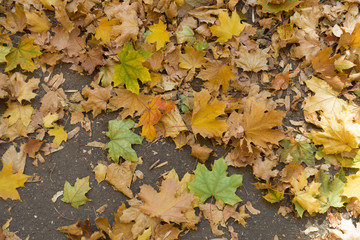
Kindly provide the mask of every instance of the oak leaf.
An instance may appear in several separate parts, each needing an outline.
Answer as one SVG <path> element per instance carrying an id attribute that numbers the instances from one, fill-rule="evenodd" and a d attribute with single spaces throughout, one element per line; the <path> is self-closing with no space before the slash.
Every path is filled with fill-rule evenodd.
<path id="1" fill-rule="evenodd" d="M 113 19 L 109 21 L 107 17 L 105 17 L 101 19 L 98 27 L 96 28 L 95 33 L 95 38 L 101 40 L 103 43 L 108 44 L 110 43 L 111 36 L 112 34 L 113 26 L 117 24 L 119 22 L 115 19 Z"/>
<path id="2" fill-rule="evenodd" d="M 110 119 L 108 129 L 110 129 L 106 132 L 106 136 L 110 138 L 110 142 L 106 145 L 105 149 L 109 149 L 109 155 L 115 163 L 119 162 L 119 157 L 121 157 L 128 161 L 137 162 L 138 158 L 136 153 L 131 147 L 132 144 L 142 144 L 142 138 L 136 134 L 129 130 L 134 126 L 134 121 L 130 120 L 111 120 Z"/>
<path id="3" fill-rule="evenodd" d="M 207 90 L 203 90 L 199 93 L 195 92 L 194 95 L 194 105 L 192 117 L 191 122 L 192 129 L 195 135 L 199 133 L 202 137 L 221 137 L 224 132 L 228 129 L 228 127 L 225 120 L 221 120 L 215 119 L 219 116 L 223 114 L 227 103 L 215 99 L 209 103 L 211 96 Z"/>
<path id="4" fill-rule="evenodd" d="M 156 130 L 154 126 L 157 122 L 158 123 L 161 118 L 161 111 L 165 113 L 169 113 L 175 106 L 174 102 L 169 101 L 167 102 L 162 100 L 160 95 L 159 95 L 153 99 L 149 104 L 147 108 L 142 115 L 139 120 L 138 126 L 143 126 L 142 131 L 142 136 L 145 136 L 148 141 L 152 141 L 156 136 Z"/>
<path id="5" fill-rule="evenodd" d="M 180 54 L 179 62 L 179 67 L 185 69 L 201 68 L 206 62 L 207 61 L 205 57 L 204 57 L 206 53 L 205 51 L 197 50 L 194 48 L 189 46 L 185 46 L 184 48 L 185 50 L 185 54 Z"/>
<path id="6" fill-rule="evenodd" d="M 205 83 L 205 85 L 210 91 L 215 91 L 216 93 L 219 89 L 221 85 L 222 87 L 222 93 L 226 93 L 229 87 L 229 81 L 232 80 L 234 81 L 236 79 L 236 75 L 231 71 L 231 67 L 228 65 L 224 65 L 222 62 L 218 61 L 216 62 L 209 62 L 204 65 L 205 69 L 201 70 L 197 76 L 197 77 L 207 81 L 209 81 Z"/>
<path id="7" fill-rule="evenodd" d="M 64 126 L 61 126 L 55 125 L 55 127 L 51 129 L 48 130 L 48 134 L 51 136 L 54 136 L 53 143 L 55 143 L 59 145 L 64 141 L 66 142 L 68 138 L 68 134 L 67 133 L 64 129 Z"/>
<path id="8" fill-rule="evenodd" d="M 231 19 L 228 14 L 228 13 L 222 10 L 219 10 L 219 14 L 218 16 L 220 21 L 220 25 L 218 26 L 212 26 L 211 25 L 210 30 L 214 36 L 218 37 L 219 38 L 215 41 L 223 43 L 227 41 L 233 37 L 233 36 L 237 36 L 244 30 L 245 26 L 245 24 L 241 24 L 240 20 L 241 20 L 239 16 L 236 11 L 233 11 L 232 14 Z"/>
<path id="9" fill-rule="evenodd" d="M 140 210 L 152 217 L 158 217 L 167 223 L 171 222 L 180 223 L 188 221 L 184 215 L 184 211 L 185 212 L 192 209 L 191 203 L 193 199 L 193 195 L 189 193 L 184 193 L 176 197 L 175 195 L 179 187 L 179 185 L 173 177 L 163 181 L 159 192 L 158 192 L 148 185 L 144 185 L 140 187 L 140 192 L 138 195 L 141 200 L 145 203 L 139 207 Z"/>
<path id="10" fill-rule="evenodd" d="M 3 167 L 1 171 L 0 172 L 0 197 L 5 200 L 9 198 L 13 200 L 21 200 L 21 199 L 16 189 L 20 187 L 24 187 L 24 184 L 29 177 L 30 179 L 30 176 L 20 173 L 13 174 L 12 171 L 12 163 L 5 165 L 3 162 Z"/>
<path id="11" fill-rule="evenodd" d="M 271 109 L 267 111 L 265 102 L 258 103 L 254 97 L 251 97 L 247 99 L 244 111 L 244 113 L 241 125 L 242 125 L 245 131 L 245 136 L 248 141 L 260 146 L 264 148 L 268 148 L 267 143 L 278 144 L 278 142 L 284 138 L 285 136 L 280 129 L 272 129 L 276 126 L 282 125 L 282 120 L 285 116 L 285 112 L 278 110 Z"/>
<path id="12" fill-rule="evenodd" d="M 146 60 L 139 52 L 134 50 L 131 43 L 126 43 L 121 52 L 118 52 L 118 56 L 120 63 L 113 66 L 115 71 L 113 78 L 114 86 L 118 86 L 120 83 L 124 83 L 126 88 L 134 93 L 139 94 L 139 88 L 138 79 L 144 83 L 151 80 L 150 74 L 148 69 L 141 64 Z"/>
<path id="13" fill-rule="evenodd" d="M 36 57 L 41 55 L 40 49 L 39 46 L 37 46 L 33 45 L 34 39 L 29 39 L 28 38 L 21 40 L 18 44 L 18 48 L 12 48 L 10 52 L 6 57 L 7 65 L 5 69 L 6 72 L 10 71 L 17 67 L 17 65 L 21 65 L 19 66 L 24 70 L 32 72 L 36 69 L 36 67 L 32 59 Z"/>
<path id="14" fill-rule="evenodd" d="M 81 204 L 82 205 L 91 200 L 86 197 L 85 194 L 91 189 L 89 186 L 89 176 L 88 176 L 81 179 L 77 178 L 75 183 L 72 187 L 68 181 L 65 182 L 64 189 L 64 196 L 61 200 L 66 203 L 70 203 L 74 208 L 78 208 Z"/>
<path id="15" fill-rule="evenodd" d="M 94 87 L 92 89 L 87 86 L 82 90 L 82 95 L 84 95 L 87 99 L 88 97 L 87 101 L 81 103 L 82 106 L 85 110 L 86 112 L 91 111 L 93 111 L 93 117 L 95 117 L 103 111 L 105 111 L 107 107 L 107 103 L 111 96 L 112 87 L 111 86 L 104 88 L 101 87 L 94 83 L 91 83 L 90 87 Z"/>
<path id="16" fill-rule="evenodd" d="M 236 204 L 238 202 L 243 201 L 235 193 L 238 187 L 242 186 L 242 182 L 243 176 L 239 174 L 234 174 L 228 178 L 226 172 L 228 167 L 223 158 L 219 158 L 221 159 L 215 160 L 212 171 L 209 171 L 204 164 L 198 163 L 196 170 L 194 172 L 196 181 L 189 183 L 188 187 L 190 191 L 199 197 L 201 202 L 203 202 L 207 199 L 212 196 L 217 200 L 221 200 L 225 203 L 232 205 Z"/>
<path id="17" fill-rule="evenodd" d="M 146 41 L 147 41 L 150 43 L 155 43 L 156 41 L 156 50 L 159 50 L 165 46 L 165 43 L 169 41 L 169 32 L 166 31 L 166 27 L 167 27 L 160 19 L 158 23 L 159 24 L 156 24 L 149 26 L 149 30 L 152 32 L 146 37 Z"/>

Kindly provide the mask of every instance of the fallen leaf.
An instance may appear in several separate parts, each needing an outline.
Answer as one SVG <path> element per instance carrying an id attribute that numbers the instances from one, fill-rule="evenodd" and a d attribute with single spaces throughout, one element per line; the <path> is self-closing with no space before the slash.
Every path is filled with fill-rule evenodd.
<path id="1" fill-rule="evenodd" d="M 150 43 L 156 43 L 156 50 L 159 50 L 165 46 L 165 43 L 169 41 L 169 32 L 166 31 L 167 25 L 165 25 L 160 19 L 159 22 L 148 27 L 151 32 L 146 38 L 146 42 L 147 41 Z"/>
<path id="2" fill-rule="evenodd" d="M 96 29 L 95 36 L 95 38 L 101 40 L 103 43 L 108 44 L 110 43 L 111 36 L 112 34 L 113 26 L 117 24 L 119 22 L 115 19 L 113 19 L 109 21 L 107 17 L 105 17 L 101 19 L 99 25 Z"/>
<path id="3" fill-rule="evenodd" d="M 69 182 L 65 180 L 64 190 L 64 194 L 63 192 L 64 197 L 61 200 L 66 203 L 70 203 L 74 208 L 78 208 L 81 204 L 82 205 L 91 200 L 86 197 L 85 194 L 91 189 L 89 186 L 89 176 L 81 179 L 77 178 L 75 183 L 72 187 Z"/>
<path id="4" fill-rule="evenodd" d="M 354 198 L 358 200 L 360 200 L 359 190 L 360 186 L 360 173 L 359 171 L 355 174 L 353 174 L 345 177 L 347 181 L 346 182 L 343 188 L 343 192 L 341 195 L 346 197 L 349 199 Z"/>
<path id="5" fill-rule="evenodd" d="M 41 15 L 35 12 L 27 12 L 26 10 L 25 14 L 26 16 L 27 24 L 31 26 L 27 28 L 33 32 L 46 32 L 50 29 L 51 25 L 51 24 L 45 13 L 43 11 Z"/>
<path id="6" fill-rule="evenodd" d="M 133 198 L 134 197 L 130 187 L 136 167 L 136 164 L 128 161 L 126 161 L 120 165 L 118 164 L 113 163 L 108 166 L 106 172 L 106 176 L 105 180 L 113 186 L 116 190 L 121 192 L 126 196 L 129 198 Z"/>
<path id="7" fill-rule="evenodd" d="M 24 187 L 24 184 L 28 178 L 32 177 L 21 173 L 12 174 L 12 163 L 5 165 L 3 161 L 3 167 L 1 171 L 0 172 L 0 197 L 5 200 L 9 198 L 13 200 L 21 200 L 19 195 L 16 189 L 20 187 Z"/>
<path id="8" fill-rule="evenodd" d="M 24 70 L 32 72 L 36 69 L 36 67 L 33 61 L 33 57 L 34 58 L 41 55 L 40 49 L 39 46 L 33 45 L 34 39 L 24 39 L 18 42 L 18 48 L 13 47 L 8 55 L 6 55 L 6 59 L 7 65 L 5 69 L 6 73 L 14 69 L 19 65 Z"/>
<path id="9" fill-rule="evenodd" d="M 195 177 L 195 181 L 188 184 L 189 191 L 200 197 L 200 202 L 204 202 L 207 199 L 212 196 L 217 200 L 221 200 L 229 205 L 233 205 L 242 200 L 235 194 L 238 187 L 242 186 L 242 175 L 238 174 L 234 174 L 228 178 L 226 172 L 228 167 L 223 158 L 219 158 L 221 159 L 215 160 L 214 165 L 212 171 L 208 170 L 205 165 L 198 163 L 196 170 L 194 171 Z"/>
<path id="10" fill-rule="evenodd" d="M 264 71 L 268 70 L 268 56 L 267 51 L 268 53 L 269 49 L 264 49 L 256 48 L 255 50 L 251 50 L 249 51 L 245 46 L 241 46 L 237 54 L 238 54 L 239 58 L 234 58 L 235 65 L 241 68 L 245 71 L 249 71 L 258 72 L 264 70 Z"/>
<path id="11" fill-rule="evenodd" d="M 109 149 L 109 155 L 115 163 L 119 163 L 119 157 L 121 157 L 128 161 L 137 162 L 138 158 L 136 153 L 131 147 L 132 144 L 142 144 L 142 138 L 138 135 L 129 130 L 134 127 L 134 123 L 132 120 L 109 120 L 108 130 L 105 135 L 110 138 L 110 142 L 106 144 L 105 149 Z"/>
<path id="12" fill-rule="evenodd" d="M 206 161 L 209 157 L 211 152 L 215 151 L 214 150 L 206 146 L 202 146 L 199 144 L 192 144 L 191 146 L 192 152 L 191 150 L 191 155 L 199 159 L 201 161 L 199 162 L 205 163 Z"/>
<path id="13" fill-rule="evenodd" d="M 114 86 L 118 86 L 120 83 L 124 83 L 126 88 L 130 91 L 136 94 L 139 94 L 139 88 L 138 79 L 144 83 L 152 80 L 151 79 L 150 74 L 147 68 L 145 68 L 142 64 L 146 60 L 139 52 L 134 50 L 131 43 L 126 43 L 121 52 L 118 52 L 118 56 L 120 63 L 113 66 L 115 71 L 113 78 Z"/>
<path id="14" fill-rule="evenodd" d="M 1 159 L 2 159 L 3 164 L 7 165 L 12 164 L 12 169 L 13 173 L 23 173 L 25 168 L 26 160 L 26 155 L 24 151 L 25 145 L 26 144 L 21 144 L 19 148 L 19 153 L 16 149 L 14 145 L 11 145 L 6 151 L 3 155 Z"/>
<path id="15" fill-rule="evenodd" d="M 233 36 L 237 36 L 244 30 L 245 26 L 245 24 L 241 24 L 240 20 L 241 20 L 239 16 L 236 11 L 233 11 L 232 14 L 231 19 L 229 16 L 227 12 L 222 10 L 219 10 L 219 15 L 218 15 L 220 23 L 220 25 L 218 26 L 211 26 L 210 29 L 213 35 L 219 38 L 215 41 L 223 43 L 227 41 L 233 37 Z"/>
<path id="16" fill-rule="evenodd" d="M 101 87 L 94 83 L 90 83 L 92 84 L 90 86 L 94 89 L 92 89 L 87 86 L 82 90 L 82 95 L 87 98 L 88 98 L 87 101 L 81 103 L 82 106 L 85 110 L 86 112 L 91 111 L 93 111 L 93 117 L 95 117 L 103 111 L 106 111 L 107 107 L 107 103 L 111 96 L 112 87 L 111 86 L 104 88 Z"/>
<path id="17" fill-rule="evenodd" d="M 179 62 L 179 67 L 185 69 L 190 69 L 201 68 L 206 62 L 207 61 L 205 57 L 204 57 L 206 53 L 205 51 L 197 50 L 195 48 L 187 46 L 185 46 L 184 49 L 185 49 L 185 53 L 184 54 L 180 54 Z"/>
<path id="18" fill-rule="evenodd" d="M 203 90 L 199 93 L 195 92 L 194 95 L 194 105 L 192 117 L 191 122 L 191 126 L 193 131 L 195 135 L 199 133 L 202 137 L 221 137 L 224 132 L 228 129 L 228 127 L 225 120 L 220 120 L 216 119 L 221 115 L 224 114 L 225 106 L 226 108 L 226 103 L 219 100 L 215 98 L 212 102 L 208 103 L 211 97 L 207 90 Z"/>
<path id="19" fill-rule="evenodd" d="M 176 197 L 175 195 L 179 187 L 179 186 L 175 179 L 170 178 L 162 182 L 160 192 L 158 192 L 148 185 L 142 185 L 140 188 L 139 198 L 144 201 L 143 205 L 139 206 L 139 209 L 152 217 L 158 217 L 167 223 L 172 222 L 179 223 L 188 221 L 187 220 L 183 213 L 191 209 L 191 203 L 193 199 L 193 195 L 188 193 L 184 193 Z"/>
<path id="20" fill-rule="evenodd" d="M 59 145 L 64 141 L 66 142 L 68 138 L 68 134 L 67 133 L 64 129 L 64 126 L 55 125 L 55 127 L 51 129 L 48 130 L 48 134 L 51 136 L 54 136 L 53 143 L 55 143 Z"/>

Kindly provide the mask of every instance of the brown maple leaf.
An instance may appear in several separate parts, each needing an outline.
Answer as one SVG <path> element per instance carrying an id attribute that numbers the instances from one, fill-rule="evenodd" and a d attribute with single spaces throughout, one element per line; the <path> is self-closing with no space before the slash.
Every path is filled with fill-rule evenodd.
<path id="1" fill-rule="evenodd" d="M 105 65 L 106 63 L 103 56 L 103 51 L 101 48 L 97 47 L 98 48 L 93 48 L 85 54 L 84 53 L 85 59 L 82 61 L 81 66 L 89 73 L 87 74 L 92 74 L 96 67 L 99 66 Z"/>
<path id="2" fill-rule="evenodd" d="M 241 126 L 242 125 L 245 131 L 245 135 L 248 141 L 260 146 L 264 148 L 268 148 L 267 143 L 278 144 L 279 141 L 285 137 L 285 136 L 280 129 L 272 129 L 276 126 L 282 125 L 282 120 L 285 116 L 285 112 L 278 110 L 271 109 L 266 112 L 266 102 L 257 102 L 253 96 L 247 99 L 245 107 Z"/>
<path id="3" fill-rule="evenodd" d="M 112 88 L 111 86 L 105 88 L 99 87 L 96 83 L 92 82 L 90 86 L 94 89 L 92 89 L 87 86 L 82 90 L 82 95 L 84 95 L 84 97 L 88 98 L 87 101 L 81 103 L 86 112 L 93 111 L 93 117 L 95 117 L 103 111 L 105 111 L 107 107 L 107 103 L 111 96 Z"/>
<path id="4" fill-rule="evenodd" d="M 191 203 L 193 199 L 193 194 L 188 193 L 184 193 L 176 197 L 176 193 L 180 186 L 174 178 L 170 178 L 162 182 L 160 192 L 158 192 L 148 185 L 144 185 L 140 187 L 140 192 L 138 195 L 145 203 L 138 208 L 146 214 L 152 217 L 158 217 L 167 223 L 172 222 L 179 223 L 186 222 L 187 218 L 184 216 L 184 212 L 192 209 Z"/>

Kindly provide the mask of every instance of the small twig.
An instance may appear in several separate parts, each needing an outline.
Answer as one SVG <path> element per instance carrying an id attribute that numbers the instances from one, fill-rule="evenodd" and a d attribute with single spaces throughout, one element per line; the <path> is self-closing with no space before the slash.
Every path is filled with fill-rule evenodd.
<path id="1" fill-rule="evenodd" d="M 154 167 L 155 169 L 155 166 L 161 161 L 159 159 L 153 163 L 149 168 L 149 171 L 153 169 Z"/>
<path id="2" fill-rule="evenodd" d="M 164 162 L 154 167 L 154 169 L 155 169 L 159 168 L 168 164 L 168 161 Z"/>
<path id="3" fill-rule="evenodd" d="M 56 165 L 56 163 L 54 163 L 54 165 L 52 169 L 50 169 L 49 177 L 51 181 L 51 182 L 55 182 L 52 180 L 52 174 L 55 169 Z"/>
<path id="4" fill-rule="evenodd" d="M 61 216 L 57 217 L 60 218 L 60 217 L 66 219 L 67 220 L 71 220 L 72 221 L 75 219 L 68 218 L 64 216 L 54 207 L 55 211 Z"/>

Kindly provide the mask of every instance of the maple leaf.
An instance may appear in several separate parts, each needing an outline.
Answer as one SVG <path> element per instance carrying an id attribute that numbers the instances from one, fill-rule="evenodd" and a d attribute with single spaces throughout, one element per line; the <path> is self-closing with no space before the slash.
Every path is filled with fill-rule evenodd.
<path id="1" fill-rule="evenodd" d="M 185 50 L 185 54 L 180 54 L 179 62 L 179 67 L 183 68 L 184 69 L 201 68 L 206 62 L 206 58 L 204 57 L 206 53 L 205 51 L 196 50 L 195 48 L 189 46 L 185 46 L 184 48 Z"/>
<path id="2" fill-rule="evenodd" d="M 346 151 L 350 151 L 358 147 L 360 143 L 360 125 L 357 123 L 353 123 L 351 119 L 349 119 L 350 116 L 345 114 L 336 114 L 328 116 L 321 114 L 321 120 L 318 125 L 324 130 L 323 132 L 314 130 L 311 130 L 310 137 L 316 145 L 324 145 L 323 153 L 330 154 L 340 153 Z"/>
<path id="3" fill-rule="evenodd" d="M 75 183 L 72 187 L 69 182 L 65 180 L 64 191 L 64 196 L 61 200 L 66 203 L 70 203 L 74 208 L 78 208 L 81 204 L 82 205 L 91 200 L 86 197 L 85 194 L 91 189 L 89 186 L 89 176 L 88 176 L 81 179 L 77 178 Z"/>
<path id="4" fill-rule="evenodd" d="M 30 176 L 20 173 L 13 174 L 12 171 L 12 163 L 8 164 L 3 163 L 3 167 L 1 171 L 0 172 L 0 197 L 5 200 L 9 198 L 13 200 L 21 200 L 21 199 L 16 189 L 20 187 L 24 187 L 24 184 Z"/>
<path id="5" fill-rule="evenodd" d="M 90 74 L 92 74 L 96 67 L 104 65 L 106 62 L 103 57 L 103 50 L 100 48 L 93 48 L 85 54 L 83 55 L 85 59 L 83 61 L 81 64 L 82 67 Z"/>
<path id="6" fill-rule="evenodd" d="M 193 44 L 196 40 L 196 38 L 193 31 L 190 27 L 186 25 L 182 25 L 181 28 L 182 29 L 181 31 L 177 31 L 176 34 L 177 42 L 180 44 L 187 42 L 188 42 L 189 45 L 193 45 Z"/>
<path id="7" fill-rule="evenodd" d="M 36 89 L 38 89 L 38 86 L 40 82 L 40 78 L 32 78 L 27 81 L 26 80 L 27 76 L 22 74 L 18 72 L 15 72 L 15 73 L 11 75 L 9 81 L 11 84 L 10 88 L 9 86 L 11 92 L 11 96 L 17 99 L 20 104 L 23 100 L 29 101 L 33 99 L 37 94 L 32 92 Z"/>
<path id="8" fill-rule="evenodd" d="M 89 239 L 93 240 L 104 239 L 105 235 L 101 232 L 98 231 L 94 232 L 91 228 L 89 219 L 86 219 L 82 225 L 82 221 L 78 221 L 74 224 L 67 226 L 59 227 L 56 229 L 65 234 L 68 239 L 78 240 L 79 239 Z"/>
<path id="9" fill-rule="evenodd" d="M 319 189 L 320 194 L 318 197 L 321 203 L 322 211 L 320 212 L 324 213 L 331 207 L 335 207 L 337 208 L 342 207 L 344 202 L 343 201 L 341 196 L 346 180 L 344 171 L 342 170 L 335 174 L 334 178 L 331 182 L 330 179 L 331 176 L 329 174 L 325 174 L 323 170 L 320 170 L 317 176 L 317 178 L 318 182 L 322 184 L 321 185 Z"/>
<path id="10" fill-rule="evenodd" d="M 321 185 L 320 183 L 313 182 L 309 185 L 307 186 L 302 190 L 297 188 L 296 187 L 294 192 L 295 194 L 294 199 L 293 197 L 292 201 L 295 205 L 295 208 L 301 217 L 302 217 L 304 210 L 308 211 L 310 215 L 313 215 L 313 213 L 317 213 L 322 211 L 321 207 L 320 202 L 316 197 L 319 193 L 319 189 Z"/>
<path id="11" fill-rule="evenodd" d="M 249 71 L 258 72 L 262 70 L 266 71 L 267 69 L 268 71 L 268 63 L 267 65 L 268 59 L 267 61 L 268 57 L 267 51 L 268 53 L 268 48 L 266 49 L 261 49 L 257 48 L 254 50 L 250 50 L 250 51 L 244 46 L 240 46 L 240 50 L 236 53 L 240 56 L 239 58 L 235 58 L 234 61 L 237 66 L 241 68 L 245 71 Z"/>
<path id="12" fill-rule="evenodd" d="M 280 146 L 283 148 L 281 152 L 280 157 L 281 161 L 286 162 L 288 157 L 291 156 L 292 160 L 292 161 L 302 163 L 300 162 L 304 162 L 309 166 L 314 166 L 315 164 L 315 158 L 314 154 L 317 150 L 317 148 L 311 144 L 310 144 L 305 140 L 299 141 L 299 142 L 295 140 L 284 140 L 280 142 Z"/>
<path id="13" fill-rule="evenodd" d="M 267 143 L 278 144 L 278 142 L 285 137 L 280 129 L 272 129 L 276 126 L 282 125 L 282 120 L 285 116 L 285 112 L 278 110 L 271 109 L 266 112 L 266 104 L 264 101 L 259 104 L 253 96 L 247 99 L 244 111 L 244 113 L 241 125 L 242 125 L 245 131 L 245 136 L 248 141 L 260 146 L 264 148 L 268 148 Z"/>
<path id="14" fill-rule="evenodd" d="M 119 162 L 119 157 L 123 157 L 126 161 L 137 162 L 138 158 L 136 152 L 131 148 L 131 144 L 142 144 L 142 138 L 136 134 L 129 130 L 134 127 L 134 121 L 130 120 L 109 120 L 108 130 L 105 135 L 110 138 L 110 142 L 106 144 L 105 149 L 109 149 L 109 155 L 115 163 Z"/>
<path id="15" fill-rule="evenodd" d="M 8 30 L 13 34 L 14 34 L 17 32 L 22 32 L 26 25 L 26 18 L 24 10 L 22 6 L 18 4 L 15 4 L 15 10 L 13 11 L 10 10 L 6 12 L 6 22 L 2 23 L 4 27 Z"/>
<path id="16" fill-rule="evenodd" d="M 115 25 L 119 22 L 115 19 L 113 19 L 109 21 L 107 17 L 105 17 L 101 19 L 98 27 L 96 28 L 95 33 L 95 38 L 101 40 L 103 43 L 108 44 L 110 43 L 113 27 L 111 27 Z"/>
<path id="17" fill-rule="evenodd" d="M 132 117 L 140 115 L 144 112 L 147 107 L 146 103 L 148 103 L 151 99 L 152 101 L 152 96 L 143 94 L 143 93 L 136 94 L 126 89 L 118 88 L 114 88 L 114 92 L 116 93 L 116 96 L 111 97 L 111 98 L 108 105 L 109 109 L 113 110 L 114 111 L 123 108 L 123 109 L 120 113 L 120 114 L 122 116 L 122 120 L 129 116 Z"/>
<path id="18" fill-rule="evenodd" d="M 311 91 L 315 93 L 315 95 L 306 100 L 305 103 L 304 109 L 310 113 L 322 110 L 326 114 L 334 112 L 342 112 L 346 107 L 346 102 L 338 97 L 340 92 L 333 90 L 331 86 L 323 80 L 312 76 L 311 80 L 305 80 L 306 85 Z"/>
<path id="19" fill-rule="evenodd" d="M 214 36 L 218 37 L 219 38 L 215 41 L 223 43 L 227 41 L 233 37 L 233 36 L 237 36 L 244 30 L 245 26 L 245 25 L 240 23 L 240 18 L 236 11 L 233 11 L 232 14 L 231 19 L 229 16 L 227 12 L 222 10 L 219 10 L 219 14 L 218 16 L 220 21 L 220 25 L 218 26 L 212 26 L 211 25 L 210 30 Z"/>
<path id="20" fill-rule="evenodd" d="M 355 199 L 360 200 L 360 171 L 359 171 L 355 174 L 351 174 L 353 175 L 346 176 L 346 182 L 343 188 L 343 191 L 342 196 L 344 196 L 348 198 L 348 199 L 353 198 L 357 198 Z"/>
<path id="21" fill-rule="evenodd" d="M 118 86 L 120 83 L 124 83 L 127 89 L 134 93 L 139 94 L 139 85 L 137 79 L 144 83 L 151 80 L 150 74 L 148 69 L 141 64 L 146 60 L 139 52 L 134 50 L 131 43 L 124 44 L 122 51 L 118 55 L 119 60 L 120 64 L 113 65 L 115 70 L 113 78 L 114 86 Z"/>
<path id="22" fill-rule="evenodd" d="M 106 175 L 105 180 L 113 186 L 116 190 L 121 192 L 126 196 L 129 198 L 133 198 L 134 197 L 132 192 L 130 188 L 131 183 L 133 179 L 135 168 L 136 170 L 136 163 L 132 163 L 128 161 L 126 161 L 120 165 L 118 164 L 113 163 L 108 166 L 106 170 Z"/>
<path id="23" fill-rule="evenodd" d="M 25 13 L 27 21 L 28 22 L 26 23 L 32 27 L 28 27 L 29 30 L 33 32 L 45 32 L 49 30 L 51 26 L 51 24 L 49 20 L 46 16 L 45 13 L 42 13 L 41 17 L 38 13 L 32 12 L 28 12 L 26 11 Z"/>
<path id="24" fill-rule="evenodd" d="M 51 129 L 48 130 L 48 134 L 51 136 L 54 136 L 53 143 L 55 143 L 59 145 L 64 141 L 66 142 L 68 138 L 68 134 L 67 133 L 64 129 L 64 126 L 61 126 L 55 125 L 55 127 Z"/>
<path id="25" fill-rule="evenodd" d="M 234 174 L 228 178 L 226 171 L 228 167 L 223 158 L 214 161 L 214 165 L 212 171 L 209 171 L 204 164 L 198 163 L 196 170 L 194 172 L 196 181 L 189 183 L 188 187 L 191 192 L 200 197 L 200 201 L 203 202 L 207 199 L 212 196 L 217 200 L 221 200 L 225 203 L 230 205 L 234 205 L 238 202 L 242 201 L 235 193 L 238 187 L 242 186 L 242 182 L 243 176 L 239 174 Z"/>
<path id="26" fill-rule="evenodd" d="M 142 185 L 140 188 L 140 192 L 138 195 L 141 200 L 145 203 L 138 208 L 146 214 L 150 215 L 152 217 L 158 217 L 167 223 L 172 222 L 179 223 L 186 222 L 187 218 L 184 216 L 184 212 L 192 209 L 191 204 L 193 199 L 193 195 L 189 193 L 183 193 L 178 196 L 175 196 L 179 188 L 179 185 L 174 178 L 170 178 L 163 181 L 159 192 L 158 192 L 148 185 Z"/>
<path id="27" fill-rule="evenodd" d="M 4 117 L 8 118 L 8 122 L 9 126 L 14 124 L 20 120 L 22 124 L 26 127 L 28 127 L 31 121 L 31 117 L 34 111 L 33 107 L 30 105 L 21 105 L 20 103 L 16 102 L 9 102 L 9 105 L 5 112 L 4 111 L 3 117 Z"/>
<path id="28" fill-rule="evenodd" d="M 161 100 L 161 96 L 159 95 L 153 99 L 149 104 L 147 108 L 142 115 L 139 120 L 138 127 L 143 126 L 142 131 L 142 136 L 145 136 L 148 141 L 152 141 L 156 136 L 156 130 L 154 127 L 155 124 L 158 123 L 161 117 L 161 110 L 165 113 L 169 113 L 175 106 L 174 102 L 168 101 L 168 102 Z"/>
<path id="29" fill-rule="evenodd" d="M 191 122 L 192 129 L 195 135 L 199 133 L 202 137 L 221 137 L 224 132 L 228 129 L 228 127 L 225 120 L 221 120 L 215 119 L 219 116 L 223 114 L 226 106 L 226 102 L 222 102 L 215 98 L 210 104 L 209 101 L 211 97 L 208 91 L 203 89 L 200 93 L 196 92 L 194 94 L 194 105 L 192 117 Z"/>
<path id="30" fill-rule="evenodd" d="M 103 88 L 92 82 L 90 86 L 94 88 L 95 89 L 92 89 L 87 86 L 82 90 L 82 95 L 83 95 L 87 98 L 88 98 L 86 102 L 82 102 L 82 106 L 86 112 L 91 111 L 93 111 L 93 117 L 95 117 L 103 111 L 105 111 L 107 107 L 107 101 L 110 99 L 111 95 L 112 87 L 110 86 Z"/>
<path id="31" fill-rule="evenodd" d="M 278 4 L 273 4 L 268 2 L 270 1 L 266 0 L 257 0 L 257 4 L 259 4 L 263 7 L 262 10 L 264 12 L 272 13 L 276 13 L 282 11 L 286 11 L 286 12 L 294 8 L 302 2 L 303 1 L 297 0 L 287 0 L 282 3 Z"/>
<path id="32" fill-rule="evenodd" d="M 0 63 L 6 62 L 6 57 L 10 52 L 12 48 L 13 47 L 7 46 L 0 46 Z"/>
<path id="33" fill-rule="evenodd" d="M 148 27 L 151 32 L 146 38 L 146 42 L 147 41 L 150 43 L 155 43 L 156 41 L 156 50 L 159 50 L 165 46 L 165 43 L 169 41 L 169 34 L 166 30 L 167 26 L 160 20 L 159 20 L 158 24 L 154 24 Z"/>
<path id="34" fill-rule="evenodd" d="M 268 189 L 268 194 L 262 197 L 266 200 L 271 203 L 276 203 L 281 201 L 284 197 L 284 190 L 282 191 L 281 192 L 275 189 Z"/>
<path id="35" fill-rule="evenodd" d="M 236 75 L 231 71 L 231 67 L 227 65 L 224 65 L 222 62 L 218 61 L 216 62 L 210 62 L 205 64 L 205 69 L 200 71 L 197 77 L 207 81 L 209 82 L 205 83 L 206 87 L 211 91 L 218 91 L 221 85 L 222 85 L 222 91 L 225 95 L 229 87 L 229 81 L 232 80 L 234 81 L 236 79 Z"/>
<path id="36" fill-rule="evenodd" d="M 10 71 L 17 67 L 20 63 L 20 67 L 25 70 L 30 72 L 35 71 L 36 67 L 32 59 L 36 57 L 41 55 L 40 49 L 39 46 L 37 46 L 33 45 L 34 39 L 29 39 L 28 38 L 21 40 L 18 44 L 18 48 L 12 48 L 10 52 L 6 57 L 7 65 L 5 69 L 6 72 Z"/>

